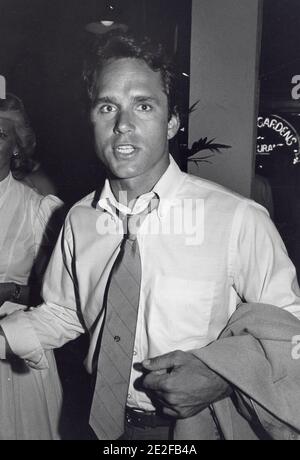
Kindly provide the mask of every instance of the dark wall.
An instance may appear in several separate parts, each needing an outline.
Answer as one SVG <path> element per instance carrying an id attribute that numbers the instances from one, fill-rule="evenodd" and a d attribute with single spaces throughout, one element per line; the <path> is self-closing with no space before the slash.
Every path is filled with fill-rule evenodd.
<path id="1" fill-rule="evenodd" d="M 29 114 L 38 138 L 37 155 L 46 171 L 58 187 L 60 196 L 68 202 L 72 203 L 101 184 L 104 177 L 104 170 L 95 158 L 91 133 L 87 120 L 86 99 L 81 79 L 82 59 L 91 35 L 83 30 L 86 23 L 97 21 L 101 16 L 101 8 L 107 3 L 100 0 L 0 0 L 0 74 L 7 78 L 7 90 L 16 94 L 22 98 Z M 137 32 L 150 34 L 164 43 L 170 52 L 175 52 L 180 72 L 189 72 L 190 26 L 190 14 L 191 0 L 123 0 L 113 2 L 118 20 Z M 188 106 L 188 83 L 183 79 L 182 88 L 185 105 Z M 182 134 L 181 142 L 187 142 L 186 131 Z"/>

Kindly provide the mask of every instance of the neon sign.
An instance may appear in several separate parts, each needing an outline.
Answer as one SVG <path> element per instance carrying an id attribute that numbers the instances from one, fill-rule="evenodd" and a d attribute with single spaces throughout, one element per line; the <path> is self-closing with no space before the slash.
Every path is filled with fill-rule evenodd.
<path id="1" fill-rule="evenodd" d="M 274 151 L 285 148 L 292 152 L 294 156 L 293 163 L 295 164 L 300 162 L 300 142 L 298 134 L 294 127 L 286 120 L 279 116 L 273 114 L 269 116 L 259 116 L 257 120 L 258 135 L 257 140 L 257 155 L 271 155 Z"/>

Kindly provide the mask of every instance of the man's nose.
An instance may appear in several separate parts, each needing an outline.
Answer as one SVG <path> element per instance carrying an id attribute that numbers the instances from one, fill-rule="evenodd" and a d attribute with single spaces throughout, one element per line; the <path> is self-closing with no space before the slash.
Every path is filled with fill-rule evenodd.
<path id="1" fill-rule="evenodd" d="M 114 130 L 114 132 L 118 134 L 122 134 L 133 131 L 135 126 L 133 120 L 133 118 L 132 113 L 131 115 L 129 111 L 120 111 L 118 114 L 115 125 Z"/>

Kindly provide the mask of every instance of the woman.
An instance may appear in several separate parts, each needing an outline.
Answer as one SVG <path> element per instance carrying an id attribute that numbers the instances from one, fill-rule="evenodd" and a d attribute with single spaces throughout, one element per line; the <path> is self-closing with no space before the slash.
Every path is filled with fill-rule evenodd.
<path id="1" fill-rule="evenodd" d="M 7 94 L 6 100 L 0 100 L 0 317 L 12 312 L 8 309 L 13 305 L 5 302 L 10 301 L 17 303 L 24 309 L 26 305 L 33 305 L 41 278 L 45 269 L 53 234 L 55 214 L 61 207 L 61 201 L 52 195 L 44 197 L 28 186 L 14 179 L 10 171 L 12 158 L 23 157 L 30 157 L 35 147 L 35 136 L 29 124 L 22 102 L 15 96 Z M 15 359 L 0 361 L 0 439 L 58 439 L 62 394 L 53 353 L 48 351 L 49 370 L 39 371 L 29 369 L 23 361 Z"/>

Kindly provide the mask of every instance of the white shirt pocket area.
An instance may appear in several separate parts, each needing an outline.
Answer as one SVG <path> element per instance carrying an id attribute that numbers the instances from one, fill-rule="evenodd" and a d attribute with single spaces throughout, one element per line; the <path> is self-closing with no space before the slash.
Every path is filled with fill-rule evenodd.
<path id="1" fill-rule="evenodd" d="M 148 340 L 150 356 L 154 356 L 160 353 L 166 353 L 178 349 L 185 351 L 198 347 L 202 347 L 209 343 L 208 332 L 212 309 L 215 285 L 215 281 L 189 280 L 175 277 L 161 276 L 156 278 L 152 292 L 152 299 L 148 313 Z"/>

